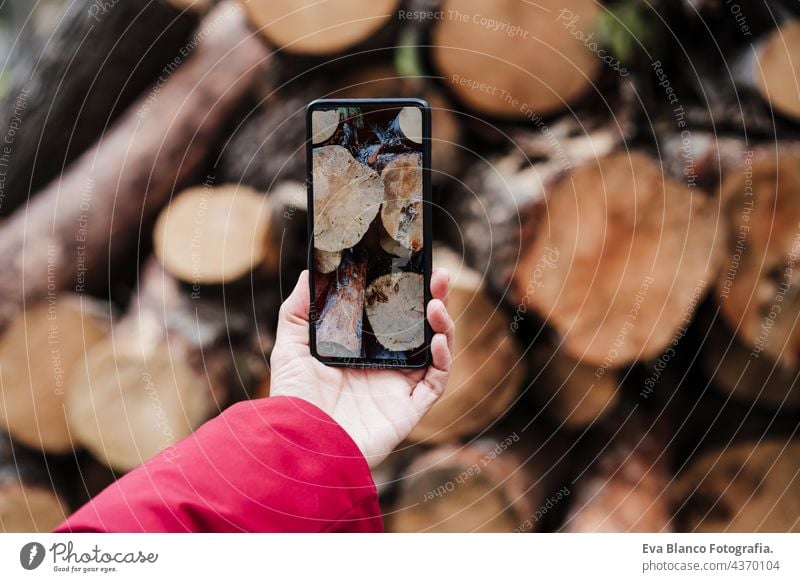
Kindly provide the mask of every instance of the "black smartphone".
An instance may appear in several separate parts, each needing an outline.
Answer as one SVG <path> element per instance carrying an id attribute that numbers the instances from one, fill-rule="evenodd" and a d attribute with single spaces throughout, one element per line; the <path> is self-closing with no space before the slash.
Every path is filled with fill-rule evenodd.
<path id="1" fill-rule="evenodd" d="M 324 364 L 354 367 L 421 368 L 429 364 L 432 333 L 425 316 L 430 294 L 431 250 L 430 163 L 430 110 L 427 102 L 417 99 L 320 99 L 307 105 L 306 126 L 310 295 L 310 346 L 312 354 Z"/>

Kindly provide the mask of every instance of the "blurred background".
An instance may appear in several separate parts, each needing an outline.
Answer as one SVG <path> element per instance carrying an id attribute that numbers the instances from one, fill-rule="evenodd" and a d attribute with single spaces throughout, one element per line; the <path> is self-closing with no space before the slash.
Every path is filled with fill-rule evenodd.
<path id="1" fill-rule="evenodd" d="M 434 262 L 453 273 L 449 307 L 457 325 L 454 370 L 447 394 L 375 474 L 388 531 L 800 531 L 800 391 L 798 381 L 800 290 L 800 5 L 791 0 L 494 0 L 248 0 L 7 0 L 0 5 L 0 477 L 0 531 L 48 531 L 115 479 L 172 445 L 232 403 L 269 394 L 269 363 L 278 307 L 306 263 L 305 104 L 319 97 L 422 97 L 433 109 Z"/>

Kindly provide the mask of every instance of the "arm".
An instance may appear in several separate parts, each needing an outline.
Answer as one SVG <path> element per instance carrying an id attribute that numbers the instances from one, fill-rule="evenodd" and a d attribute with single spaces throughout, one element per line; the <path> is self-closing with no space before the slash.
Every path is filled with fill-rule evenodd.
<path id="1" fill-rule="evenodd" d="M 68 519 L 56 531 L 186 532 L 235 531 L 293 532 L 352 531 L 375 532 L 382 530 L 379 506 L 369 467 L 378 464 L 404 439 L 445 390 L 452 358 L 453 324 L 443 303 L 448 287 L 448 273 L 437 269 L 431 276 L 432 301 L 428 304 L 428 320 L 435 333 L 431 346 L 432 364 L 425 370 L 367 370 L 327 367 L 312 357 L 309 348 L 309 290 L 306 272 L 280 309 L 276 343 L 271 358 L 271 397 L 237 404 L 203 426 L 198 431 L 117 481 Z"/>
<path id="2" fill-rule="evenodd" d="M 354 442 L 339 425 L 317 407 L 299 398 L 275 397 L 236 404 L 167 451 L 163 452 L 110 486 L 67 520 L 55 531 L 190 532 L 232 531 L 297 532 L 349 531 L 380 532 L 382 525 L 376 491 L 366 461 Z"/>

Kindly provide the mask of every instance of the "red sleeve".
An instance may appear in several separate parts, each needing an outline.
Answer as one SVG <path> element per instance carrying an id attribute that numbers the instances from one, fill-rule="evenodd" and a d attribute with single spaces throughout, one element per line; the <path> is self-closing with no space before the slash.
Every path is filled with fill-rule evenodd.
<path id="1" fill-rule="evenodd" d="M 381 532 L 382 524 L 376 490 L 366 460 L 350 437 L 332 418 L 305 400 L 291 397 L 276 397 L 237 403 L 186 438 L 112 484 L 57 528 L 57 532 L 113 531 L 120 532 L 210 532 L 233 531 L 264 532 Z"/>

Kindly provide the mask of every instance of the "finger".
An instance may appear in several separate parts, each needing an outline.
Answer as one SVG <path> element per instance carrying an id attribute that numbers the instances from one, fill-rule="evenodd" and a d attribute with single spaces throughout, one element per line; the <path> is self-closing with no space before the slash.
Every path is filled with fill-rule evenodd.
<path id="1" fill-rule="evenodd" d="M 276 345 L 282 345 L 287 343 L 300 344 L 308 346 L 309 338 L 309 319 L 310 299 L 309 278 L 308 271 L 304 270 L 300 275 L 295 288 L 280 307 L 276 337 Z"/>
<path id="2" fill-rule="evenodd" d="M 426 371 L 425 375 L 415 388 L 412 394 L 412 403 L 421 418 L 441 396 L 445 390 L 449 376 L 452 362 L 452 357 L 446 336 L 438 332 L 434 337 L 431 344 L 432 363 Z"/>
<path id="3" fill-rule="evenodd" d="M 432 299 L 428 306 L 428 321 L 434 333 L 441 333 L 446 336 L 447 344 L 451 354 L 453 350 L 454 334 L 454 324 L 442 300 L 438 299 Z"/>
<path id="4" fill-rule="evenodd" d="M 432 298 L 446 301 L 447 294 L 449 289 L 449 282 L 450 276 L 448 270 L 441 268 L 437 268 L 432 271 L 430 283 Z"/>

